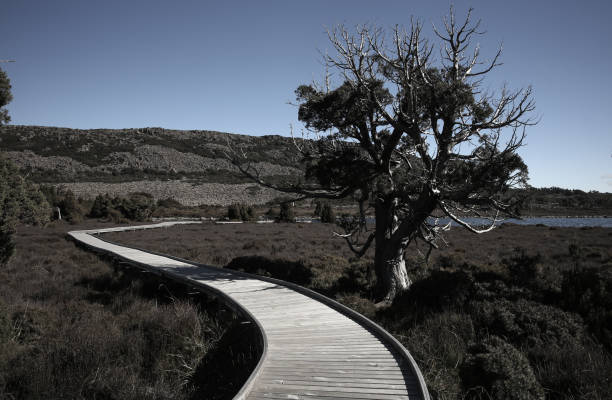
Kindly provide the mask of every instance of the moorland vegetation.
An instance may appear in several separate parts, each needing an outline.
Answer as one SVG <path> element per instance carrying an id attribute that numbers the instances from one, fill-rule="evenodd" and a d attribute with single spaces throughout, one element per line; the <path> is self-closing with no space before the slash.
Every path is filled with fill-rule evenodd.
<path id="1" fill-rule="evenodd" d="M 189 399 L 193 398 L 230 399 L 240 389 L 259 358 L 257 333 L 239 316 L 217 301 L 195 290 L 155 276 L 113 264 L 79 248 L 65 238 L 66 231 L 73 229 L 90 229 L 104 224 L 98 220 L 79 224 L 56 221 L 45 227 L 20 226 L 14 236 L 16 253 L 0 270 L 0 399 L 65 399 L 69 398 L 140 399 Z"/>
<path id="2" fill-rule="evenodd" d="M 376 303 L 372 251 L 360 259 L 355 258 L 340 238 L 333 238 L 333 226 L 328 224 L 247 224 L 232 226 L 205 224 L 198 226 L 173 227 L 168 231 L 157 231 L 113 233 L 107 236 L 111 240 L 200 262 L 283 279 L 305 286 L 337 300 L 373 319 L 395 335 L 411 352 L 423 372 L 432 397 L 438 399 L 606 399 L 612 389 L 612 329 L 612 250 L 609 244 L 612 232 L 605 228 L 556 228 L 541 226 L 504 225 L 488 235 L 479 236 L 453 229 L 445 235 L 448 243 L 426 263 L 416 247 L 411 250 L 408 261 L 415 279 L 413 285 L 387 306 Z M 169 235 L 176 239 L 168 242 Z"/>

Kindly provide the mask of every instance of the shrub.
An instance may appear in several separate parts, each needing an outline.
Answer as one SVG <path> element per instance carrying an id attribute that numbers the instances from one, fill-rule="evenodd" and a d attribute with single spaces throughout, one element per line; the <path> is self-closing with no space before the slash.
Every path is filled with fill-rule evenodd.
<path id="1" fill-rule="evenodd" d="M 232 220 L 236 220 L 249 221 L 254 219 L 254 212 L 252 207 L 244 204 L 233 204 L 229 206 L 228 205 L 227 214 L 228 219 Z"/>
<path id="2" fill-rule="evenodd" d="M 584 329 L 581 319 L 578 315 L 566 312 L 558 308 L 541 304 L 534 301 L 521 299 L 516 301 L 509 301 L 505 299 L 491 301 L 475 302 L 471 308 L 471 314 L 478 328 L 500 337 L 528 351 L 546 345 L 554 346 L 559 350 L 569 344 L 576 342 L 580 343 L 583 337 Z"/>
<path id="3" fill-rule="evenodd" d="M 473 324 L 468 314 L 449 311 L 427 315 L 420 323 L 415 324 L 410 321 L 410 317 L 400 318 L 395 315 L 389 315 L 389 319 L 385 321 L 385 327 L 393 331 L 395 335 L 410 352 L 423 372 L 432 399 L 462 399 L 461 381 L 458 375 L 458 367 L 464 360 L 469 343 L 475 339 L 475 332 Z"/>
<path id="4" fill-rule="evenodd" d="M 110 218 L 110 211 L 115 208 L 115 205 L 112 198 L 107 194 L 102 195 L 97 195 L 93 202 L 91 209 L 89 213 L 89 217 L 94 218 Z"/>
<path id="5" fill-rule="evenodd" d="M 79 203 L 73 192 L 69 190 L 61 193 L 60 200 L 58 206 L 60 208 L 63 218 L 70 222 L 80 222 L 83 218 L 84 212 Z"/>
<path id="6" fill-rule="evenodd" d="M 50 213 L 49 205 L 44 196 L 38 188 L 26 180 L 20 175 L 17 167 L 10 162 L 0 157 L 0 264 L 6 263 L 13 254 L 15 247 L 12 240 L 12 236 L 15 232 L 15 228 L 18 222 L 33 224 L 43 224 L 48 222 Z"/>
<path id="7" fill-rule="evenodd" d="M 278 220 L 280 222 L 295 222 L 295 218 L 294 211 L 292 205 L 287 202 L 285 202 L 280 204 L 280 210 Z"/>
<path id="8" fill-rule="evenodd" d="M 608 265 L 599 267 L 571 270 L 564 273 L 561 296 L 563 305 L 565 309 L 577 312 L 584 318 L 590 329 L 595 335 L 608 349 L 612 349 L 612 266 Z"/>
<path id="9" fill-rule="evenodd" d="M 542 258 L 540 254 L 532 255 L 527 255 L 525 249 L 519 248 L 514 248 L 514 254 L 510 257 L 502 260 L 502 263 L 507 267 L 510 277 L 510 282 L 521 285 L 534 285 L 539 277 L 540 269 L 540 265 Z"/>
<path id="10" fill-rule="evenodd" d="M 463 307 L 472 296 L 474 284 L 474 279 L 471 273 L 462 270 L 452 271 L 434 270 L 429 276 L 416 282 L 411 285 L 409 290 L 397 296 L 391 307 L 392 310 L 398 310 L 412 309 L 424 314 L 451 309 L 457 309 Z"/>
<path id="11" fill-rule="evenodd" d="M 279 259 L 272 260 L 262 256 L 243 256 L 234 258 L 225 268 L 271 277 L 295 283 L 301 285 L 308 285 L 312 278 L 312 271 L 301 262 L 290 261 Z"/>
<path id="12" fill-rule="evenodd" d="M 85 212 L 81 203 L 82 200 L 77 199 L 72 191 L 52 186 L 42 186 L 41 190 L 49 203 L 53 209 L 51 212 L 57 217 L 56 210 L 58 208 L 62 219 L 75 223 L 82 221 Z"/>
<path id="13" fill-rule="evenodd" d="M 155 202 L 153 196 L 147 193 L 138 192 L 136 193 L 131 193 L 128 198 L 121 199 L 117 208 L 126 219 L 138 221 L 144 221 L 149 219 L 155 209 Z"/>
<path id="14" fill-rule="evenodd" d="M 336 218 L 333 209 L 329 203 L 324 203 L 322 207 L 320 215 L 322 224 L 323 223 L 335 223 Z"/>
<path id="15" fill-rule="evenodd" d="M 460 375 L 466 391 L 466 399 L 495 399 L 499 400 L 528 399 L 544 399 L 544 393 L 543 389 L 536 379 L 528 360 L 515 348 L 497 336 L 491 336 L 481 343 L 472 346 L 468 349 L 469 354 L 460 367 Z"/>

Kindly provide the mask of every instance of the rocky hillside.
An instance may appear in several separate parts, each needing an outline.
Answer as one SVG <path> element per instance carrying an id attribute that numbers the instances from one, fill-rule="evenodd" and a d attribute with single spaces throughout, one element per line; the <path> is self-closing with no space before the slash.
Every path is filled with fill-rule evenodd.
<path id="1" fill-rule="evenodd" d="M 10 159 L 21 168 L 35 182 L 65 186 L 84 197 L 92 197 L 100 193 L 125 194 L 132 191 L 146 191 L 158 198 L 172 197 L 186 204 L 225 204 L 238 201 L 256 204 L 271 200 L 279 194 L 253 185 L 227 159 L 227 154 L 233 151 L 244 153 L 261 174 L 272 181 L 294 177 L 300 175 L 299 163 L 289 138 L 278 136 L 256 137 L 208 131 L 183 131 L 154 128 L 111 130 L 106 129 L 84 130 L 50 127 L 0 125 L 0 146 L 3 156 Z"/>

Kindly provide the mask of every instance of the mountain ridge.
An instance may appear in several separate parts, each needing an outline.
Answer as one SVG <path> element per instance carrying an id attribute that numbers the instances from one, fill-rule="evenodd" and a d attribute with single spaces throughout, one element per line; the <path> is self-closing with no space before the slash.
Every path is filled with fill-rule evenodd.
<path id="1" fill-rule="evenodd" d="M 268 135 L 259 137 L 204 130 L 175 130 L 152 127 L 121 129 L 77 129 L 58 127 L 15 125 L 0 126 L 0 148 L 4 157 L 14 162 L 29 179 L 39 184 L 48 184 L 69 189 L 78 196 L 90 199 L 99 194 L 125 195 L 131 192 L 148 192 L 158 199 L 171 197 L 185 205 L 225 205 L 238 202 L 250 204 L 262 204 L 280 196 L 279 192 L 258 186 L 246 178 L 228 159 L 227 154 L 233 151 L 244 153 L 248 161 L 270 181 L 291 179 L 302 174 L 297 153 L 293 151 L 293 139 L 275 135 Z"/>
<path id="2" fill-rule="evenodd" d="M 226 205 L 234 203 L 264 204 L 286 195 L 268 188 L 261 187 L 248 179 L 228 160 L 227 153 L 233 150 L 245 154 L 247 158 L 269 181 L 276 182 L 294 179 L 304 173 L 292 138 L 275 135 L 253 136 L 205 130 L 176 130 L 153 127 L 120 129 L 88 129 L 19 125 L 0 125 L 0 149 L 3 155 L 15 163 L 27 177 L 35 182 L 63 187 L 86 199 L 91 199 L 100 194 L 126 195 L 132 192 L 148 192 L 158 199 L 173 198 L 185 205 Z M 524 208 L 527 214 L 543 214 L 574 215 L 578 208 L 592 215 L 612 215 L 612 194 L 556 188 L 527 189 L 529 199 Z"/>

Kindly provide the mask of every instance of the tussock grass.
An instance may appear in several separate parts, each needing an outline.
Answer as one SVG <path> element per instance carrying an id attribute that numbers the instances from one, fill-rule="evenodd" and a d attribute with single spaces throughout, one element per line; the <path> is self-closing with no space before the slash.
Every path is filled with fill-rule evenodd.
<path id="1" fill-rule="evenodd" d="M 21 227 L 15 237 L 17 252 L 8 264 L 0 269 L 0 398 L 22 398 L 187 399 L 197 395 L 204 398 L 217 399 L 230 398 L 237 392 L 259 358 L 260 350 L 256 345 L 257 332 L 243 329 L 240 319 L 216 301 L 183 286 L 134 270 L 116 267 L 92 254 L 78 248 L 64 237 L 66 230 L 88 227 L 55 223 L 46 228 Z M 235 354 L 234 359 L 226 354 L 228 348 Z"/>

